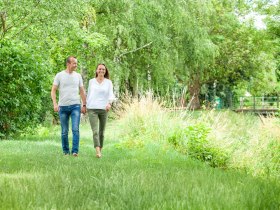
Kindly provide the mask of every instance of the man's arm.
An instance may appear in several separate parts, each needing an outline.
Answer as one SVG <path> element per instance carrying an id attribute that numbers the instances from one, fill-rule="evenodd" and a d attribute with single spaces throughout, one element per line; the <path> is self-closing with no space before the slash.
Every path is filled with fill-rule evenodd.
<path id="1" fill-rule="evenodd" d="M 58 112 L 59 107 L 58 106 L 56 99 L 56 92 L 58 88 L 58 86 L 57 85 L 53 85 L 52 88 L 51 92 L 51 96 L 53 103 L 54 111 L 57 112 Z"/>
<path id="2" fill-rule="evenodd" d="M 85 90 L 83 86 L 81 86 L 80 89 L 80 94 L 82 101 L 82 109 L 81 110 L 84 115 L 86 112 L 86 95 Z"/>

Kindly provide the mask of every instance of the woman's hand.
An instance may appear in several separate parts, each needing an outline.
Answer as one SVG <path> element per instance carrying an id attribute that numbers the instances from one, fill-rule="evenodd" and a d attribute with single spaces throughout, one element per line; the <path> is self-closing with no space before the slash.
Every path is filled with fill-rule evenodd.
<path id="1" fill-rule="evenodd" d="M 111 108 L 111 104 L 109 102 L 106 107 L 106 111 L 108 112 Z"/>

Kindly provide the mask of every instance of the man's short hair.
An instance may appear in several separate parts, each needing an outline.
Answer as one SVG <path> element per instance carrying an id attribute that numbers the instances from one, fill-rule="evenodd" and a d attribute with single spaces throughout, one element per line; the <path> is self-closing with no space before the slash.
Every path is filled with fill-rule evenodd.
<path id="1" fill-rule="evenodd" d="M 71 58 L 78 59 L 74 56 L 70 56 L 66 58 L 66 66 L 67 64 L 67 63 L 71 63 Z"/>

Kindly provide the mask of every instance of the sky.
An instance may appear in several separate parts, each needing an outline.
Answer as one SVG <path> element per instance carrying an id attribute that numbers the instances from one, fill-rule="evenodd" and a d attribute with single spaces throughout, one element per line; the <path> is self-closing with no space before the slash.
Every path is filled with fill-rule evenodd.
<path id="1" fill-rule="evenodd" d="M 267 15 L 261 15 L 255 12 L 253 12 L 247 16 L 249 17 L 247 18 L 253 18 L 254 22 L 254 24 L 256 28 L 261 30 L 262 29 L 266 29 L 266 24 L 265 26 L 264 20 L 266 16 Z M 269 4 L 272 5 L 277 5 L 279 2 L 279 0 L 270 0 Z"/>

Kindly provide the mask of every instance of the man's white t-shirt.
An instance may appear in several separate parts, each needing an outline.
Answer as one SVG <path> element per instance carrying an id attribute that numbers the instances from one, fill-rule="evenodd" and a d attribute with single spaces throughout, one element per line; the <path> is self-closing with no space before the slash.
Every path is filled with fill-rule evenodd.
<path id="1" fill-rule="evenodd" d="M 81 75 L 78 73 L 74 71 L 71 73 L 69 73 L 64 70 L 56 74 L 53 84 L 54 85 L 58 86 L 59 90 L 59 100 L 58 105 L 61 106 L 67 106 L 81 103 L 80 101 L 79 90 L 83 85 L 83 81 Z"/>
<path id="2" fill-rule="evenodd" d="M 112 103 L 115 99 L 115 96 L 113 92 L 113 86 L 111 80 L 104 78 L 104 79 L 101 84 L 100 82 L 99 84 L 95 77 L 89 81 L 89 83 L 87 97 L 87 108 L 90 109 L 103 109 L 105 110 L 108 103 Z"/>

